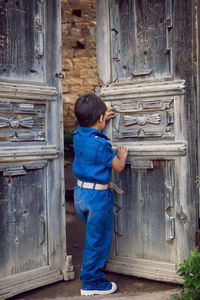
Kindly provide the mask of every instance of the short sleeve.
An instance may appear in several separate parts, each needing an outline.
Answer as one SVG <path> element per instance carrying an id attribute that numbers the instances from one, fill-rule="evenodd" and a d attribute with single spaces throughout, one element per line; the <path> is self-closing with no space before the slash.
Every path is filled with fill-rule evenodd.
<path id="1" fill-rule="evenodd" d="M 113 150 L 111 144 L 108 142 L 103 145 L 102 146 L 100 151 L 99 151 L 97 160 L 102 162 L 105 166 L 110 168 L 112 167 L 112 163 L 114 156 L 115 158 L 116 153 L 117 152 Z"/>

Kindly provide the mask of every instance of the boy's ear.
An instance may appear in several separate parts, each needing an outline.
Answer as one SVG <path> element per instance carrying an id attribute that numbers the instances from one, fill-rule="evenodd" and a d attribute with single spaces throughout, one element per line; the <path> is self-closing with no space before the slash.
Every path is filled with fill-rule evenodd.
<path id="1" fill-rule="evenodd" d="M 101 115 L 99 119 L 100 122 L 103 122 L 104 119 L 104 115 Z"/>

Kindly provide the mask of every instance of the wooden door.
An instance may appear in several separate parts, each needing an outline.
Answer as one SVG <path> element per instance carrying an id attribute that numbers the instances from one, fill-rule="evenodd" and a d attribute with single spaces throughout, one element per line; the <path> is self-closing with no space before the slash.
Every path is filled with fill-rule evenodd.
<path id="1" fill-rule="evenodd" d="M 184 0 L 142 0 L 104 0 L 97 2 L 97 37 L 98 67 L 101 87 L 96 91 L 108 105 L 113 105 L 116 113 L 115 118 L 106 128 L 106 132 L 110 137 L 115 148 L 119 145 L 124 145 L 130 149 L 125 169 L 121 174 L 113 173 L 113 180 L 125 191 L 123 195 L 115 195 L 115 219 L 113 247 L 107 266 L 108 270 L 152 279 L 175 282 L 179 283 L 180 279 L 176 273 L 178 266 L 195 246 L 195 233 L 198 228 L 197 199 L 195 180 L 197 173 L 197 144 L 196 107 L 197 103 L 196 94 L 196 57 L 195 2 Z"/>
<path id="2" fill-rule="evenodd" d="M 61 70 L 61 12 L 60 1 L 42 0 L 29 0 L 7 1 L 1 0 L 0 5 L 1 16 L 0 21 L 0 298 L 5 299 L 18 293 L 60 280 L 73 278 L 73 268 L 67 265 L 70 260 L 66 255 L 65 217 L 64 179 L 63 172 L 63 135 L 62 112 L 61 80 L 59 74 Z"/>

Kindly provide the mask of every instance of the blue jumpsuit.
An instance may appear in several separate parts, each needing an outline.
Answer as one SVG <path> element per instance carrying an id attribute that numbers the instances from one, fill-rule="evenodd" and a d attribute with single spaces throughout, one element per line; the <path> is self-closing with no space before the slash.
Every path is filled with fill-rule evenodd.
<path id="1" fill-rule="evenodd" d="M 85 248 L 83 252 L 83 257 L 82 270 L 80 276 L 81 282 L 86 283 L 92 282 L 104 278 L 104 274 L 100 269 L 104 266 L 109 254 L 112 240 L 113 220 L 113 196 L 110 188 L 105 190 L 99 190 L 84 188 L 76 186 L 74 192 L 74 201 L 77 212 L 84 223 L 86 228 Z M 116 153 L 112 148 L 108 138 L 100 131 L 93 128 L 79 127 L 74 133 L 74 144 L 75 156 L 73 164 L 73 170 L 78 179 L 84 182 L 90 182 L 94 183 L 105 184 L 110 183 L 112 165 L 112 161 Z"/>

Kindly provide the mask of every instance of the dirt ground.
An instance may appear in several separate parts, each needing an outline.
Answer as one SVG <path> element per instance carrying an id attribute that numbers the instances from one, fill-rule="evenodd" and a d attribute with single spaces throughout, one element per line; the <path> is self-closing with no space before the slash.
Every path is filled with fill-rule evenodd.
<path id="1" fill-rule="evenodd" d="M 75 280 L 65 282 L 63 281 L 56 283 L 43 287 L 9 298 L 13 300 L 52 299 L 56 299 L 66 297 L 73 297 L 75 298 L 80 295 L 80 291 L 81 283 L 79 277 L 81 266 L 81 253 L 83 249 L 84 245 L 84 227 L 75 211 L 72 198 L 69 192 L 68 197 L 66 208 L 67 212 L 67 244 L 68 254 L 72 255 L 73 259 L 73 263 L 75 272 Z M 130 296 L 140 295 L 141 293 L 146 294 L 161 291 L 159 292 L 176 289 L 177 285 L 160 282 L 153 281 L 114 273 L 106 272 L 106 278 L 117 283 L 118 287 L 118 292 L 117 290 L 118 297 L 127 295 L 127 297 Z"/>

